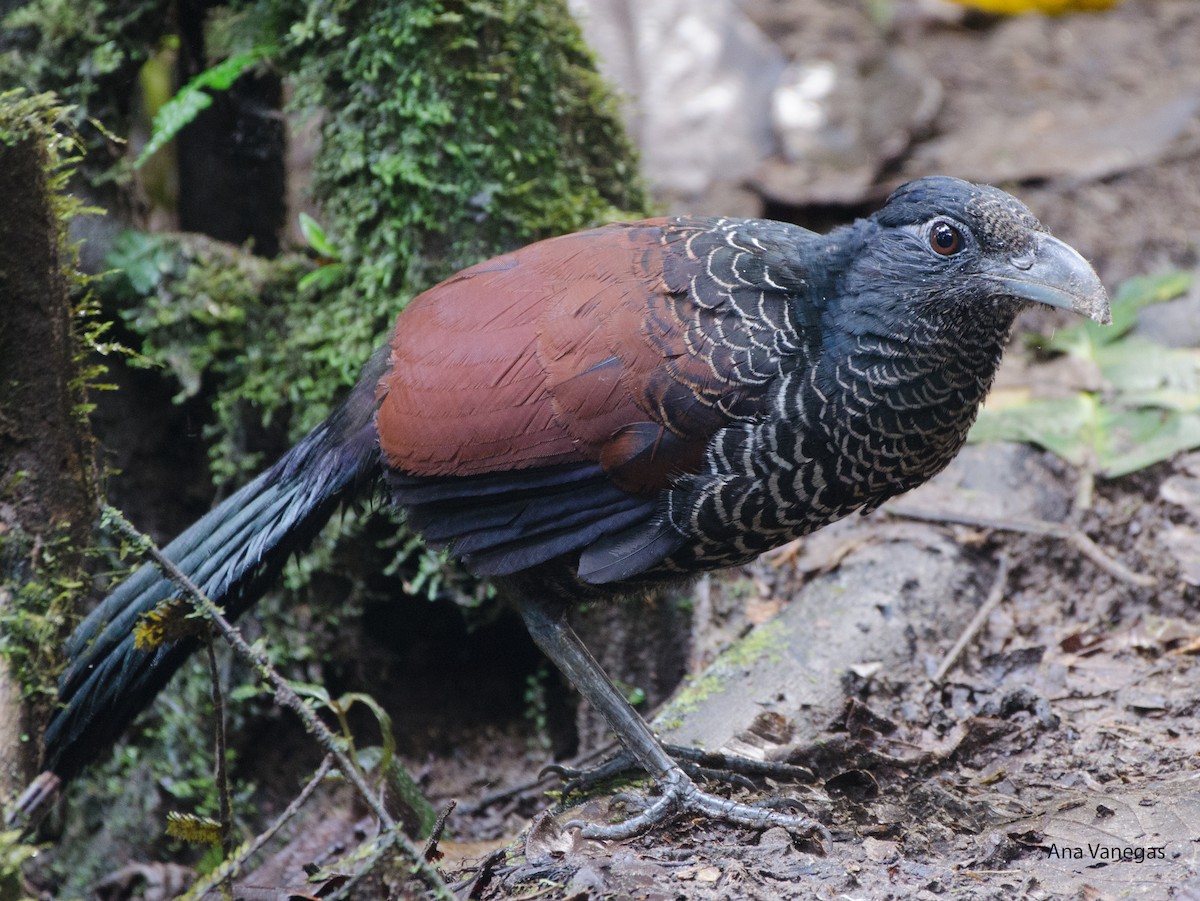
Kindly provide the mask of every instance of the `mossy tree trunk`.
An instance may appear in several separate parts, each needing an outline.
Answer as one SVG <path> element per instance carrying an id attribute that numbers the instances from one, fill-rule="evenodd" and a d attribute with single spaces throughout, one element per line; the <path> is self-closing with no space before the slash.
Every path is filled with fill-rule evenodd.
<path id="1" fill-rule="evenodd" d="M 82 559 L 79 549 L 87 546 L 96 507 L 89 440 L 84 420 L 79 414 L 82 389 L 75 373 L 77 350 L 72 327 L 71 282 L 64 269 L 61 210 L 52 192 L 50 138 L 28 106 L 19 101 L 0 106 L 0 197 L 6 198 L 6 214 L 0 218 L 0 651 L 0 796 L 8 796 L 31 775 L 37 756 L 36 736 L 50 699 L 37 689 L 52 684 L 53 660 L 62 625 L 52 608 L 57 597 L 67 604 L 72 588 L 81 581 Z"/>

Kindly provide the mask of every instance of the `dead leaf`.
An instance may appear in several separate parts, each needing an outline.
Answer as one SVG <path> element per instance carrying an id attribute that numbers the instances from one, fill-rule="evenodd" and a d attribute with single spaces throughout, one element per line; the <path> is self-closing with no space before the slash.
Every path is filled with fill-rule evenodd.
<path id="1" fill-rule="evenodd" d="M 1195 776 L 1173 782 L 1091 791 L 1063 791 L 1063 797 L 1055 809 L 1012 825 L 1013 832 L 1028 830 L 1041 836 L 1041 851 L 1027 858 L 1022 867 L 1037 878 L 1040 886 L 1050 894 L 1078 896 L 1080 881 L 1085 876 L 1099 897 L 1132 897 L 1131 888 L 1157 886 L 1153 896 L 1166 897 L 1166 886 L 1178 885 L 1194 871 L 1194 836 L 1200 833 L 1200 787 Z"/>
<path id="2" fill-rule="evenodd" d="M 532 821 L 526 838 L 525 855 L 528 862 L 537 864 L 557 862 L 579 851 L 586 840 L 582 839 L 577 829 L 563 830 L 553 813 L 547 810 L 538 814 Z M 606 822 L 606 805 L 593 801 L 561 814 L 563 821 L 574 820 L 600 822 Z"/>
<path id="3" fill-rule="evenodd" d="M 190 868 L 171 863 L 151 863 L 147 864 L 130 864 L 103 878 L 94 885 L 92 891 L 100 901 L 122 901 L 136 897 L 149 901 L 166 901 L 184 893 L 195 880 L 195 871 Z"/>
<path id="4" fill-rule="evenodd" d="M 463 842 L 441 839 L 438 844 L 438 848 L 442 855 L 439 865 L 444 870 L 456 870 L 469 865 L 475 865 L 496 851 L 507 846 L 512 840 L 511 835 L 485 841 L 469 841 Z"/>
<path id="5" fill-rule="evenodd" d="M 777 598 L 750 599 L 743 608 L 748 622 L 752 625 L 759 625 L 766 622 L 776 616 L 782 608 L 783 602 Z"/>
<path id="6" fill-rule="evenodd" d="M 1200 515 L 1200 478 L 1191 477 L 1180 474 L 1176 474 L 1167 478 L 1159 487 L 1159 495 L 1163 500 L 1184 508 Z"/>
<path id="7" fill-rule="evenodd" d="M 881 840 L 872 837 L 868 837 L 863 840 L 862 848 L 866 857 L 873 862 L 882 863 L 894 861 L 899 858 L 899 846 L 897 842 Z"/>
<path id="8" fill-rule="evenodd" d="M 1161 537 L 1162 544 L 1174 558 L 1179 570 L 1179 577 L 1189 585 L 1200 586 L 1200 531 L 1192 527 L 1184 525 L 1172 525 L 1164 530 Z"/>
<path id="9" fill-rule="evenodd" d="M 1074 632 L 1059 642 L 1059 647 L 1063 652 L 1081 657 L 1096 653 L 1103 648 L 1107 640 L 1108 636 L 1093 630 Z"/>
<path id="10" fill-rule="evenodd" d="M 825 529 L 791 542 L 768 554 L 766 558 L 773 566 L 780 567 L 791 564 L 800 575 L 814 575 L 833 570 L 847 556 L 870 539 L 860 533 L 844 534 L 838 529 Z"/>

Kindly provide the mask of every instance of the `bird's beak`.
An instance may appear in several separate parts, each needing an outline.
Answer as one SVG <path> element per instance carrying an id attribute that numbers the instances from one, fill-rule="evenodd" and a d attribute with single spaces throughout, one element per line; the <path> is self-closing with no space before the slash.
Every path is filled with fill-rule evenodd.
<path id="1" fill-rule="evenodd" d="M 1032 250 L 1013 257 L 1002 266 L 987 275 L 991 280 L 1000 283 L 1005 293 L 1013 297 L 1080 313 L 1101 324 L 1110 324 L 1111 316 L 1106 291 L 1095 271 L 1085 258 L 1067 244 L 1044 232 L 1036 236 L 1036 245 Z"/>

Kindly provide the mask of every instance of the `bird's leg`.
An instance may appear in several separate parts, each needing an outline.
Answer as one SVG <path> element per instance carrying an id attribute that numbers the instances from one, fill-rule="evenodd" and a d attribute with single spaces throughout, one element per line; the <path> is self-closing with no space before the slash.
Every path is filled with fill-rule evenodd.
<path id="1" fill-rule="evenodd" d="M 619 739 L 642 767 L 654 780 L 662 793 L 661 797 L 640 813 L 621 822 L 607 826 L 575 823 L 585 838 L 620 840 L 631 837 L 665 821 L 676 813 L 689 811 L 752 827 L 763 828 L 778 826 L 818 833 L 828 842 L 829 833 L 821 824 L 806 816 L 785 814 L 763 808 L 741 804 L 700 791 L 683 770 L 668 754 L 645 722 L 616 688 L 567 622 L 562 607 L 542 599 L 523 595 L 516 600 L 517 606 L 534 641 L 567 677 L 587 701 L 602 714 Z"/>

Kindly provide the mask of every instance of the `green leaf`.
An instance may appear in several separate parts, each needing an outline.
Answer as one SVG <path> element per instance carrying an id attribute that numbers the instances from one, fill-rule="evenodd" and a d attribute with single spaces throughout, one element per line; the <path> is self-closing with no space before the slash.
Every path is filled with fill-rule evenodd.
<path id="1" fill-rule="evenodd" d="M 1189 290 L 1195 280 L 1191 272 L 1172 272 L 1133 278 L 1121 285 L 1111 305 L 1113 324 L 1107 328 L 1088 321 L 1060 331 L 1044 344 L 1048 349 L 1064 352 L 1094 364 L 1105 384 L 1100 393 L 1081 392 L 1069 398 L 1035 399 L 995 409 L 984 408 L 968 438 L 973 442 L 1008 440 L 1037 444 L 1077 466 L 1084 466 L 1107 478 L 1118 477 L 1168 459 L 1177 454 L 1200 446 L 1200 348 L 1168 348 L 1144 337 L 1128 335 L 1142 307 L 1174 298 Z"/>
<path id="2" fill-rule="evenodd" d="M 307 244 L 320 256 L 336 260 L 341 257 L 336 248 L 328 238 L 324 228 L 312 216 L 302 211 L 299 215 L 299 226 L 303 237 Z"/>
<path id="3" fill-rule="evenodd" d="M 428 835 L 431 831 L 436 817 L 436 813 L 407 768 L 396 758 L 377 745 L 358 750 L 358 762 L 364 771 L 375 773 L 384 792 L 383 796 L 385 807 L 403 826 L 406 833 L 413 835 Z"/>
<path id="4" fill-rule="evenodd" d="M 321 266 L 299 278 L 297 285 L 299 291 L 315 290 L 319 292 L 329 291 L 339 280 L 345 276 L 346 268 L 344 263 L 333 263 Z"/>
<path id="5" fill-rule="evenodd" d="M 319 705 L 336 711 L 333 700 L 327 689 L 321 684 L 293 682 L 290 687 L 301 697 L 315 702 Z"/>
<path id="6" fill-rule="evenodd" d="M 381 770 L 386 770 L 394 757 L 396 744 L 390 716 L 377 701 L 369 694 L 357 692 L 351 692 L 343 695 L 337 699 L 336 705 L 343 713 L 356 703 L 360 703 L 369 708 L 374 715 L 378 723 L 382 738 L 382 758 L 380 762 Z"/>
<path id="7" fill-rule="evenodd" d="M 25 843 L 26 836 L 19 830 L 0 831 L 0 887 L 11 879 L 14 884 L 22 873 L 22 868 L 27 861 L 37 857 L 43 846 Z"/>
<path id="8" fill-rule="evenodd" d="M 435 811 L 408 770 L 396 758 L 390 758 L 381 770 L 386 788 L 385 802 L 390 812 L 407 827 L 406 832 L 413 835 L 428 835 L 432 831 L 437 815 Z"/>
<path id="9" fill-rule="evenodd" d="M 1071 397 L 1037 400 L 1006 407 L 999 410 L 983 409 L 968 437 L 970 442 L 1007 441 L 1031 443 L 1052 451 L 1075 466 L 1088 466 L 1095 458 L 1095 431 L 1097 427 L 1096 401 L 1091 394 L 1080 393 Z"/>
<path id="10" fill-rule="evenodd" d="M 224 91 L 229 89 L 243 73 L 256 64 L 276 48 L 262 45 L 248 52 L 231 57 L 194 77 L 157 111 L 154 117 L 150 139 L 133 164 L 134 168 L 139 168 L 155 153 L 171 140 L 213 102 L 211 95 L 205 91 Z"/>
<path id="11" fill-rule="evenodd" d="M 1095 359 L 1097 348 L 1113 343 L 1126 334 L 1135 325 L 1137 312 L 1145 306 L 1173 299 L 1188 291 L 1195 277 L 1189 271 L 1171 271 L 1155 275 L 1138 276 L 1128 280 L 1121 285 L 1111 303 L 1112 324 L 1107 326 L 1088 320 L 1060 330 L 1047 341 L 1047 349 L 1067 353 L 1087 359 Z"/>
<path id="12" fill-rule="evenodd" d="M 1200 414 L 1155 409 L 1115 410 L 1103 409 L 1098 432 L 1099 444 L 1098 448 L 1099 473 L 1107 478 L 1114 478 L 1134 472 L 1171 458 L 1179 453 L 1200 447 Z"/>
<path id="13" fill-rule="evenodd" d="M 1073 465 L 1093 469 L 1105 478 L 1116 478 L 1169 459 L 1178 453 L 1200 447 L 1200 413 L 1168 409 L 1141 408 L 1127 409 L 1100 403 L 1094 395 L 1081 393 L 1069 398 L 1037 400 L 996 410 L 983 409 L 969 436 L 971 442 L 1014 441 L 1036 444 L 1056 454 Z"/>
<path id="14" fill-rule="evenodd" d="M 1168 348 L 1148 339 L 1130 335 L 1123 340 L 1097 348 L 1095 361 L 1099 367 L 1105 381 L 1114 393 L 1113 402 L 1123 407 L 1150 406 L 1164 406 L 1179 408 L 1179 399 L 1189 397 L 1196 403 L 1200 403 L 1200 350 Z M 1174 399 L 1168 402 L 1155 402 L 1158 397 Z"/>
<path id="15" fill-rule="evenodd" d="M 1120 398 L 1122 405 L 1128 408 L 1142 407 L 1176 411 L 1177 412 L 1200 412 L 1200 394 L 1193 391 L 1182 391 L 1167 387 L 1144 392 L 1131 393 Z"/>
<path id="16" fill-rule="evenodd" d="M 145 233 L 133 230 L 125 230 L 118 235 L 105 259 L 105 263 L 112 269 L 110 276 L 122 275 L 128 283 L 134 297 L 141 298 L 149 295 L 156 290 L 171 266 L 172 259 L 163 244 Z"/>

